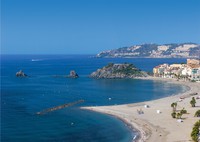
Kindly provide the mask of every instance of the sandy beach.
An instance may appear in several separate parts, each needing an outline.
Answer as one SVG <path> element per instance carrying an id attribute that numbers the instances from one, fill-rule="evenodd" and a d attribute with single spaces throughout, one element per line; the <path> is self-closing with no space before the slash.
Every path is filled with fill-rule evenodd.
<path id="1" fill-rule="evenodd" d="M 142 142 L 187 142 L 192 141 L 190 135 L 193 125 L 200 118 L 194 117 L 195 112 L 200 108 L 200 99 L 196 99 L 196 107 L 191 107 L 190 102 L 192 98 L 191 94 L 197 93 L 199 94 L 194 96 L 195 98 L 200 95 L 200 83 L 196 83 L 180 81 L 176 81 L 171 79 L 167 79 L 150 77 L 144 79 L 159 80 L 166 81 L 166 83 L 173 83 L 188 86 L 190 89 L 184 93 L 180 94 L 172 95 L 168 97 L 156 100 L 138 103 L 119 105 L 112 106 L 84 107 L 81 109 L 85 109 L 115 116 L 119 118 L 136 129 L 137 129 L 140 134 L 137 141 Z M 177 111 L 185 108 L 188 113 L 182 115 L 182 122 L 178 122 L 177 119 L 172 118 L 171 114 L 172 112 L 171 103 L 177 102 Z M 140 114 L 137 112 L 141 111 L 144 113 Z M 180 97 L 185 99 L 180 100 Z M 146 104 L 150 107 L 145 107 Z M 160 113 L 157 113 L 158 109 Z"/>

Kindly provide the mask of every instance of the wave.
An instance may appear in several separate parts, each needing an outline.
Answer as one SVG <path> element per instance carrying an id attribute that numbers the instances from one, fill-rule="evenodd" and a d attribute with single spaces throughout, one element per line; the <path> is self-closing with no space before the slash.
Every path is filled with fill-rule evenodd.
<path id="1" fill-rule="evenodd" d="M 37 61 L 43 61 L 43 59 L 31 59 L 32 62 Z"/>

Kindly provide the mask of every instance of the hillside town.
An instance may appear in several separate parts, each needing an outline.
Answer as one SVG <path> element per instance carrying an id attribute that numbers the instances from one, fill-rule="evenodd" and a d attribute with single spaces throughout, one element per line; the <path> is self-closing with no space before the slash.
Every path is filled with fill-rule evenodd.
<path id="1" fill-rule="evenodd" d="M 170 78 L 174 78 L 178 80 L 192 81 L 196 82 L 200 82 L 200 59 L 187 59 L 187 63 L 175 64 L 170 64 L 172 65 L 166 64 L 162 64 L 157 66 L 153 68 L 153 71 L 154 77 Z"/>
<path id="2" fill-rule="evenodd" d="M 200 58 L 200 44 L 192 43 L 186 43 L 174 44 L 176 43 L 163 44 L 145 43 L 147 44 L 135 45 L 128 47 L 124 47 L 116 49 L 105 51 L 103 51 L 96 55 L 96 57 L 101 58 L 135 58 L 139 57 L 148 58 Z"/>

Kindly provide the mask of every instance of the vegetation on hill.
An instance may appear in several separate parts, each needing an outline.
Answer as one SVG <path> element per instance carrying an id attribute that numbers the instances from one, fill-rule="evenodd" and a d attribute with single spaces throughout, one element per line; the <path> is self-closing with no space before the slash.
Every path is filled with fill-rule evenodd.
<path id="1" fill-rule="evenodd" d="M 97 78 L 126 78 L 145 77 L 148 76 L 146 72 L 144 72 L 137 68 L 132 64 L 125 63 L 123 64 L 118 64 L 110 63 L 104 67 L 100 69 L 99 69 L 91 74 L 90 77 Z"/>

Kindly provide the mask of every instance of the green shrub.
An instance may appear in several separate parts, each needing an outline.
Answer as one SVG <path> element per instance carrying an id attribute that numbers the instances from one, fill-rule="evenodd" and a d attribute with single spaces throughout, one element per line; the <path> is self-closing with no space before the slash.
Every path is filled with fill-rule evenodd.
<path id="1" fill-rule="evenodd" d="M 188 111 L 183 108 L 180 112 L 182 114 L 186 114 L 187 112 Z"/>
<path id="2" fill-rule="evenodd" d="M 176 116 L 177 119 L 181 119 L 182 115 L 182 113 L 177 113 Z"/>
<path id="3" fill-rule="evenodd" d="M 190 102 L 191 106 L 194 107 L 195 107 L 196 101 L 194 97 L 192 97 L 192 100 Z"/>
<path id="4" fill-rule="evenodd" d="M 199 133 L 200 124 L 200 120 L 198 121 L 194 124 L 194 125 L 193 129 L 191 133 L 191 138 L 192 136 L 193 141 L 198 142 L 198 136 L 200 132 Z"/>
<path id="5" fill-rule="evenodd" d="M 200 117 L 200 110 L 198 110 L 196 111 L 194 116 L 196 117 Z"/>
<path id="6" fill-rule="evenodd" d="M 172 109 L 173 107 L 173 112 L 175 112 L 176 111 L 177 103 L 175 102 L 171 104 Z"/>
<path id="7" fill-rule="evenodd" d="M 176 118 L 176 112 L 172 112 L 171 114 L 172 118 Z"/>

